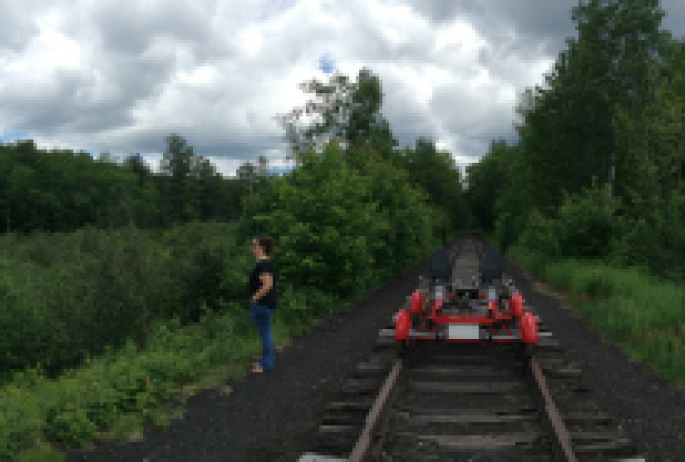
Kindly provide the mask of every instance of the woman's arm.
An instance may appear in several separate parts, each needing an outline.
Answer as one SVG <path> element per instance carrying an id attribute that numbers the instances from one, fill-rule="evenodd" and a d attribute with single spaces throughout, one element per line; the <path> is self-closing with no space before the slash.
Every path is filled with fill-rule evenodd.
<path id="1" fill-rule="evenodd" d="M 262 282 L 262 286 L 252 298 L 252 303 L 255 303 L 270 291 L 273 286 L 273 275 L 270 273 L 261 273 L 259 277 L 261 282 Z"/>

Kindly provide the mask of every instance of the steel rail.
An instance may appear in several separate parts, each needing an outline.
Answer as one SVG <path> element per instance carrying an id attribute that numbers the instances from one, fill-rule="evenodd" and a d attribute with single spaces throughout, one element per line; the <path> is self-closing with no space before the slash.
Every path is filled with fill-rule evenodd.
<path id="1" fill-rule="evenodd" d="M 568 432 L 547 388 L 545 380 L 541 370 L 535 358 L 529 358 L 529 365 L 532 372 L 533 376 L 544 399 L 546 411 L 555 433 L 557 439 L 560 444 L 567 462 L 578 462 L 573 452 Z"/>
<path id="2" fill-rule="evenodd" d="M 374 433 L 376 425 L 390 395 L 399 377 L 403 363 L 403 359 L 398 359 L 384 384 L 367 417 L 365 427 L 352 452 L 348 460 L 351 462 L 363 462 L 371 445 L 372 436 Z"/>
<path id="3" fill-rule="evenodd" d="M 389 398 L 399 378 L 403 365 L 403 361 L 400 357 L 396 362 L 392 370 L 386 379 L 366 419 L 365 426 L 348 459 L 349 462 L 364 462 L 372 445 L 372 439 L 381 416 L 388 403 Z M 544 376 L 537 362 L 534 357 L 530 357 L 528 362 L 532 375 L 543 398 L 548 419 L 551 424 L 558 442 L 563 452 L 566 462 L 577 462 L 577 458 L 573 452 L 568 432 L 548 389 Z M 480 242 L 476 249 L 482 258 L 483 246 Z M 462 241 L 457 253 L 461 253 L 463 245 Z"/>
<path id="4" fill-rule="evenodd" d="M 397 382 L 403 365 L 402 359 L 398 359 L 383 385 L 366 419 L 365 426 L 348 459 L 351 462 L 363 462 L 367 456 L 378 421 Z M 535 358 L 529 358 L 529 366 L 539 390 L 544 400 L 546 413 L 555 433 L 556 438 L 560 445 L 567 462 L 577 462 L 577 458 L 573 452 L 568 432 L 550 394 L 543 374 Z"/>

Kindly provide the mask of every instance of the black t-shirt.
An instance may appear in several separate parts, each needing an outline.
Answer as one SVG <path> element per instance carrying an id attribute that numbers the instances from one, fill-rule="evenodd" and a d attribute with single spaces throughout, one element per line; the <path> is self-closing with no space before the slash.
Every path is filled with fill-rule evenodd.
<path id="1" fill-rule="evenodd" d="M 249 290 L 250 302 L 252 301 L 252 297 L 260 290 L 263 284 L 259 277 L 260 274 L 265 273 L 271 273 L 273 280 L 273 286 L 267 294 L 261 297 L 257 302 L 258 304 L 266 306 L 272 309 L 276 307 L 276 276 L 274 272 L 272 262 L 269 260 L 258 260 L 250 276 L 249 283 Z"/>

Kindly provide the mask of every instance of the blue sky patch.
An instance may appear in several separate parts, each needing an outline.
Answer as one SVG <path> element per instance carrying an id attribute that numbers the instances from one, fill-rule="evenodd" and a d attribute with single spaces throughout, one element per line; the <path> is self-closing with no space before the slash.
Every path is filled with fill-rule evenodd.
<path id="1" fill-rule="evenodd" d="M 322 72 L 326 74 L 330 74 L 334 72 L 335 71 L 335 67 L 334 62 L 330 57 L 326 56 L 320 58 L 319 63 L 319 68 Z"/>
<path id="2" fill-rule="evenodd" d="M 28 137 L 28 133 L 22 132 L 10 132 L 3 134 L 0 138 L 1 142 L 6 144 L 11 143 L 17 140 L 27 139 Z"/>

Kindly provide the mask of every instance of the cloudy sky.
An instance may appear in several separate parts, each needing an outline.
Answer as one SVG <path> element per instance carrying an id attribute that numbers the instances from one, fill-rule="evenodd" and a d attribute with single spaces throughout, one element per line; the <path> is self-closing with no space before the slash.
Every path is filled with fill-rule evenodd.
<path id="1" fill-rule="evenodd" d="M 526 88 L 542 83 L 567 38 L 577 36 L 570 14 L 578 0 L 334 0 L 117 0 L 0 0 L 0 142 L 32 137 L 40 147 L 84 150 L 96 155 L 104 150 L 120 156 L 141 152 L 156 172 L 165 145 L 164 137 L 173 131 L 182 135 L 198 154 L 208 157 L 223 175 L 234 175 L 239 165 L 265 154 L 271 167 L 288 166 L 283 130 L 273 117 L 305 104 L 308 98 L 297 85 L 313 78 L 327 82 L 329 73 L 339 71 L 355 79 L 360 68 L 369 67 L 381 80 L 385 96 L 382 110 L 401 145 L 413 144 L 418 136 L 431 137 L 463 166 L 484 155 L 492 138 L 516 138 L 512 125 L 517 97 Z M 661 26 L 680 39 L 685 33 L 685 1 L 661 0 L 667 14 Z"/>

